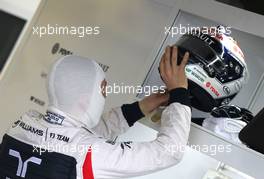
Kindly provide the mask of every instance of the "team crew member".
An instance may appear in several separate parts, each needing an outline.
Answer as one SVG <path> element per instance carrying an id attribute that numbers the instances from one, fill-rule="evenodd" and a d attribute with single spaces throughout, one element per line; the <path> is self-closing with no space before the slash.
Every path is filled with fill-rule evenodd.
<path id="1" fill-rule="evenodd" d="M 46 115 L 31 110 L 19 118 L 12 126 L 4 136 L 0 150 L 0 178 L 9 178 L 13 179 L 20 178 L 39 179 L 43 178 L 58 179 L 65 179 L 124 178 L 148 174 L 175 165 L 180 162 L 183 156 L 183 148 L 187 143 L 190 128 L 191 112 L 187 89 L 188 84 L 185 74 L 185 67 L 189 57 L 188 53 L 185 54 L 180 65 L 177 65 L 177 47 L 167 47 L 165 52 L 160 62 L 160 74 L 169 92 L 168 94 L 154 94 L 132 104 L 125 104 L 120 107 L 114 108 L 102 116 L 105 100 L 105 74 L 95 61 L 75 56 L 66 56 L 55 63 L 49 75 L 48 85 L 49 105 Z M 168 104 L 161 117 L 161 126 L 156 139 L 149 142 L 117 142 L 112 139 L 125 132 L 138 120 L 165 103 Z"/>

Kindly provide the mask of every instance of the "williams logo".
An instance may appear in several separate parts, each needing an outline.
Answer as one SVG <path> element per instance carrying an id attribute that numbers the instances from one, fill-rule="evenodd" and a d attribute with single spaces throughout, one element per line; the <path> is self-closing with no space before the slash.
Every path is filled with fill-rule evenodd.
<path id="1" fill-rule="evenodd" d="M 55 54 L 59 51 L 60 45 L 61 44 L 58 43 L 54 44 L 54 45 L 51 52 L 53 53 L 51 54 Z"/>
<path id="2" fill-rule="evenodd" d="M 52 48 L 51 52 L 53 55 L 58 54 L 64 55 L 64 56 L 68 55 L 72 55 L 73 53 L 73 52 L 62 47 L 61 48 L 59 43 L 55 43 Z"/>
<path id="3" fill-rule="evenodd" d="M 20 122 L 20 120 L 19 120 L 15 122 L 14 123 L 12 126 L 12 128 L 14 128 L 18 126 Z"/>

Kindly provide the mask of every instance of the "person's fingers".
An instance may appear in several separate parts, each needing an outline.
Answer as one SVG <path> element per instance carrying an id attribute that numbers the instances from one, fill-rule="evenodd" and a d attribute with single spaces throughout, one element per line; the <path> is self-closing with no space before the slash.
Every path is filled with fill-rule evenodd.
<path id="1" fill-rule="evenodd" d="M 170 60 L 170 58 L 171 52 L 170 54 L 171 47 L 170 46 L 166 46 L 165 50 L 165 54 L 166 60 Z"/>
<path id="2" fill-rule="evenodd" d="M 161 59 L 159 68 L 160 74 L 160 75 L 163 81 L 164 76 L 165 68 L 164 70 L 165 61 L 164 63 L 165 59 L 165 55 L 164 53 Z"/>
<path id="3" fill-rule="evenodd" d="M 158 91 L 157 93 L 153 93 L 153 96 L 152 96 L 154 100 L 159 101 L 159 103 L 161 103 L 167 100 L 167 99 L 169 95 L 165 93 L 162 93 L 162 91 Z"/>
<path id="4" fill-rule="evenodd" d="M 172 68 L 175 73 L 177 66 L 177 62 L 178 58 L 177 60 L 178 54 L 178 48 L 175 46 L 173 46 L 172 55 Z"/>
<path id="5" fill-rule="evenodd" d="M 169 46 L 167 46 L 165 52 L 165 72 L 169 72 L 169 71 L 171 68 L 171 47 Z"/>
<path id="6" fill-rule="evenodd" d="M 160 64 L 165 61 L 162 60 L 164 60 L 165 56 L 165 51 L 161 57 Z"/>
<path id="7" fill-rule="evenodd" d="M 159 89 L 157 93 L 157 94 L 161 94 L 162 95 L 167 94 L 168 91 L 166 87 L 165 89 Z"/>
<path id="8" fill-rule="evenodd" d="M 187 65 L 189 58 L 189 52 L 186 52 L 184 55 L 183 59 L 180 65 L 182 69 L 185 69 L 186 64 Z"/>
<path id="9" fill-rule="evenodd" d="M 160 102 L 160 106 L 166 106 L 168 104 L 169 98 L 169 94 L 164 94 L 162 97 L 161 101 Z"/>

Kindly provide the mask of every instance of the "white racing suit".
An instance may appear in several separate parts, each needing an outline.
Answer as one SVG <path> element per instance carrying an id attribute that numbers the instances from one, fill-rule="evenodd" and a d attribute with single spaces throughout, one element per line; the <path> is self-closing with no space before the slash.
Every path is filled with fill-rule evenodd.
<path id="1" fill-rule="evenodd" d="M 161 121 L 161 127 L 155 140 L 148 142 L 117 142 L 110 140 L 123 133 L 139 119 L 144 116 L 139 108 L 138 103 L 128 104 L 113 109 L 104 115 L 99 123 L 93 130 L 89 130 L 68 125 L 62 125 L 54 124 L 50 122 L 56 118 L 66 121 L 70 119 L 58 113 L 50 112 L 48 110 L 45 116 L 35 111 L 31 111 L 25 114 L 13 124 L 3 138 L 0 150 L 0 178 L 23 178 L 38 179 L 42 178 L 57 179 L 66 179 L 121 178 L 126 178 L 148 174 L 169 167 L 178 163 L 181 159 L 183 155 L 183 148 L 187 143 L 190 128 L 191 112 L 189 105 L 187 90 L 179 88 L 170 92 L 170 105 L 163 111 Z"/>

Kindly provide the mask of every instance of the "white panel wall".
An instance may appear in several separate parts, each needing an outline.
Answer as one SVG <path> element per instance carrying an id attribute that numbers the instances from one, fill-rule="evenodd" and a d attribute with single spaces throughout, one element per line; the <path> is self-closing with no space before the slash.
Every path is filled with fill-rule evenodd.
<path id="1" fill-rule="evenodd" d="M 251 107 L 252 108 L 254 113 L 257 114 L 262 108 L 263 110 L 264 104 L 264 73 L 263 76 L 262 81 L 259 85 L 256 92 L 255 96 L 255 100 L 252 102 Z"/>
<path id="2" fill-rule="evenodd" d="M 101 23 L 108 29 L 106 37 L 100 40 L 90 39 L 81 39 L 83 40 L 56 37 L 50 38 L 45 38 L 40 41 L 36 37 L 29 39 L 28 36 L 23 39 L 24 44 L 15 55 L 0 85 L 0 114 L 1 119 L 0 134 L 1 136 L 9 125 L 23 112 L 29 108 L 36 108 L 44 112 L 44 108 L 36 105 L 29 101 L 29 96 L 34 95 L 46 101 L 45 86 L 45 80 L 41 76 L 42 72 L 46 73 L 51 63 L 61 56 L 60 54 L 53 55 L 49 53 L 54 43 L 59 42 L 63 47 L 68 48 L 74 52 L 74 53 L 95 58 L 112 65 L 115 72 L 110 74 L 110 82 L 114 79 L 124 80 L 130 80 L 135 84 L 141 82 L 148 69 L 143 67 L 149 67 L 156 55 L 164 39 L 163 28 L 172 22 L 178 11 L 178 6 L 187 11 L 221 22 L 225 22 L 232 25 L 238 29 L 242 28 L 245 31 L 264 36 L 262 29 L 264 22 L 259 16 L 248 12 L 244 13 L 245 19 L 241 20 L 241 11 L 235 8 L 226 6 L 209 0 L 196 1 L 192 0 L 185 1 L 181 0 L 137 0 L 132 2 L 115 1 L 115 3 L 107 2 L 107 8 L 103 5 L 102 1 L 93 1 L 92 7 L 87 11 L 88 6 L 84 6 L 76 1 L 60 1 L 49 0 L 49 4 L 45 8 L 45 12 L 41 17 L 41 23 L 58 23 L 67 24 L 67 22 L 76 22 L 75 25 L 82 24 L 82 21 L 97 22 Z M 180 165 L 151 175 L 138 178 L 171 178 L 196 179 L 201 178 L 207 169 L 216 167 L 217 161 L 204 155 L 189 149 Z M 37 6 L 37 0 L 0 0 L 0 7 L 4 6 L 9 9 L 15 8 L 11 11 L 26 19 L 30 18 Z M 144 140 L 153 139 L 157 132 L 140 124 L 138 124 L 119 139 L 121 140 Z M 134 59 L 142 60 L 142 70 L 137 68 L 136 73 L 143 72 L 136 77 L 129 71 L 138 67 L 132 63 Z M 107 105 L 115 105 L 124 101 L 132 100 L 131 96 L 123 96 L 118 98 L 112 97 L 110 99 L 113 103 Z M 124 58 L 131 62 L 126 65 L 120 63 Z M 227 9 L 227 13 L 219 12 L 218 8 Z M 110 63 L 106 62 L 110 59 L 115 59 Z M 90 19 L 86 17 L 87 12 L 90 16 Z M 30 29 L 26 35 L 31 34 Z M 113 21 L 108 20 L 115 17 Z M 113 27 L 110 23 L 114 23 Z"/>

